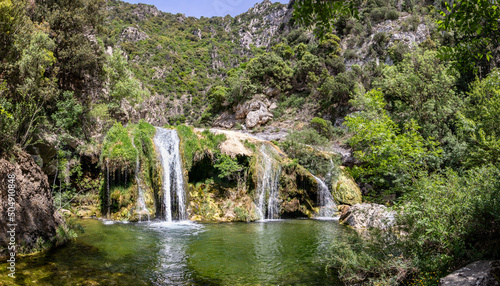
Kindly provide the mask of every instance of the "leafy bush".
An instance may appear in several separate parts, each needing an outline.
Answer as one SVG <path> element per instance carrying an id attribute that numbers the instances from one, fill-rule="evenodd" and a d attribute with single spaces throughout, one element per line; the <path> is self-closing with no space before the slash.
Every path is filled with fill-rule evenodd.
<path id="1" fill-rule="evenodd" d="M 402 191 L 402 187 L 412 178 L 417 175 L 419 170 L 427 169 L 427 161 L 430 157 L 439 156 L 442 150 L 438 148 L 438 143 L 430 139 L 424 139 L 418 131 L 420 127 L 413 120 L 405 124 L 402 130 L 394 123 L 385 110 L 386 103 L 381 92 L 377 90 L 372 90 L 364 94 L 359 94 L 350 102 L 353 106 L 362 110 L 347 117 L 345 124 L 348 128 L 349 132 L 353 134 L 349 141 L 354 150 L 355 157 L 365 164 L 361 166 L 355 166 L 352 170 L 355 178 L 363 180 L 367 179 L 377 187 L 394 192 Z"/>
<path id="2" fill-rule="evenodd" d="M 77 102 L 73 96 L 73 92 L 67 91 L 63 93 L 63 98 L 57 104 L 57 111 L 51 116 L 55 123 L 55 126 L 62 130 L 81 137 L 81 122 L 80 117 L 83 113 L 83 109 L 82 105 Z"/>
<path id="3" fill-rule="evenodd" d="M 468 151 L 467 162 L 468 166 L 478 166 L 486 164 L 500 164 L 500 132 L 497 130 L 500 125 L 500 70 L 494 69 L 484 80 L 478 80 L 472 84 L 468 99 L 461 111 L 459 116 L 461 128 L 460 127 L 461 136 L 468 142 L 470 147 Z"/>
<path id="4" fill-rule="evenodd" d="M 319 151 L 319 150 L 327 146 L 328 140 L 326 137 L 322 136 L 313 128 L 308 128 L 303 130 L 290 133 L 283 142 L 280 143 L 280 147 L 290 158 L 298 160 L 299 164 L 303 166 L 316 175 L 325 176 L 335 170 L 336 172 L 337 164 L 332 164 L 333 158 L 331 154 Z"/>
<path id="5" fill-rule="evenodd" d="M 398 219 L 403 231 L 408 234 L 403 240 L 405 251 L 415 257 L 420 269 L 427 271 L 449 271 L 468 261 L 498 257 L 500 253 L 495 244 L 500 234 L 500 170 L 492 166 L 486 166 L 460 174 L 449 169 L 442 174 L 434 174 L 428 177 L 423 177 L 416 181 L 412 187 L 413 191 L 406 194 L 403 201 L 399 206 L 402 216 Z"/>
<path id="6" fill-rule="evenodd" d="M 340 279 L 348 285 L 398 285 L 406 279 L 417 270 L 412 259 L 404 255 L 398 245 L 396 238 L 389 233 L 380 233 L 375 230 L 367 237 L 363 237 L 362 234 L 354 233 L 349 233 L 339 238 L 326 253 L 324 257 L 328 267 L 335 269 Z"/>

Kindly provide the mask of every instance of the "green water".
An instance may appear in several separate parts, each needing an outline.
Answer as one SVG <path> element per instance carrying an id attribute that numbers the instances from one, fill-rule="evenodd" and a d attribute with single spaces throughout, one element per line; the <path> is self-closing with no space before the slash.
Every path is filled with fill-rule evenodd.
<path id="1" fill-rule="evenodd" d="M 330 271 L 326 271 L 323 258 L 328 249 L 334 245 L 339 236 L 348 231 L 336 221 L 306 220 L 287 220 L 247 223 L 202 224 L 194 223 L 118 223 L 108 224 L 95 220 L 83 220 L 79 223 L 84 227 L 85 233 L 80 235 L 76 242 L 41 255 L 19 258 L 17 265 L 17 279 L 7 278 L 6 265 L 2 263 L 0 273 L 0 284 L 13 285 L 342 285 Z"/>

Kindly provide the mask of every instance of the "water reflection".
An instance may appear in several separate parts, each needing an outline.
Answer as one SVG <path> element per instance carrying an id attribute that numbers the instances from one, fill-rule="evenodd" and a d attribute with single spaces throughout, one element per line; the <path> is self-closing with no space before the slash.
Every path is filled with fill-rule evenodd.
<path id="1" fill-rule="evenodd" d="M 175 223 L 158 222 L 124 224 L 120 223 L 106 224 L 101 221 L 85 220 L 81 222 L 86 231 L 75 243 L 39 256 L 24 259 L 18 266 L 19 278 L 17 285 L 148 285 L 233 285 L 237 284 L 254 285 L 340 285 L 336 278 L 325 273 L 324 264 L 318 259 L 338 237 L 347 230 L 335 221 L 295 220 L 280 220 L 249 223 L 201 224 L 187 222 Z M 0 269 L 0 284 L 5 283 L 2 279 L 5 270 Z"/>

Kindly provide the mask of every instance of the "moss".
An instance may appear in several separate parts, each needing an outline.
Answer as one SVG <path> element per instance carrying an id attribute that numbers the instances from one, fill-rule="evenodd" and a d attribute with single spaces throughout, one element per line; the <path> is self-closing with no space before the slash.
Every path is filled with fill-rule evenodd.
<path id="1" fill-rule="evenodd" d="M 129 131 L 119 123 L 115 123 L 112 128 L 108 132 L 104 140 L 103 145 L 101 156 L 101 165 L 105 164 L 104 160 L 106 160 L 111 169 L 121 168 L 122 170 L 128 167 L 132 166 L 135 161 L 137 154 L 137 152 L 133 145 L 131 140 L 129 136 Z"/>
<path id="2" fill-rule="evenodd" d="M 359 187 L 354 180 L 343 167 L 338 179 L 332 182 L 332 194 L 335 200 L 338 204 L 353 205 L 358 203 L 362 203 L 362 198 L 361 191 Z"/>
<path id="3" fill-rule="evenodd" d="M 135 179 L 136 165 L 138 158 L 140 162 L 140 168 L 137 175 L 145 194 L 145 199 L 146 205 L 151 216 L 154 216 L 157 210 L 155 203 L 157 197 L 154 191 L 156 189 L 160 189 L 157 180 L 157 163 L 155 150 L 153 140 L 156 131 L 155 127 L 148 123 L 141 121 L 137 124 L 130 124 L 125 128 L 120 123 L 116 123 L 109 131 L 103 144 L 103 149 L 101 155 L 101 165 L 104 170 L 100 193 L 100 209 L 103 214 L 108 214 L 108 202 L 110 202 L 109 208 L 110 212 L 110 216 L 116 219 L 130 219 L 134 220 L 139 188 Z M 108 184 L 109 186 L 109 199 L 108 196 Z"/>
<path id="4" fill-rule="evenodd" d="M 282 209 L 281 217 L 285 218 L 302 217 L 312 217 L 315 211 L 315 203 L 317 200 L 317 182 L 309 171 L 308 171 L 302 166 L 297 164 L 296 160 L 285 159 L 282 168 L 282 174 L 280 180 L 280 197 L 282 201 L 281 211 Z"/>

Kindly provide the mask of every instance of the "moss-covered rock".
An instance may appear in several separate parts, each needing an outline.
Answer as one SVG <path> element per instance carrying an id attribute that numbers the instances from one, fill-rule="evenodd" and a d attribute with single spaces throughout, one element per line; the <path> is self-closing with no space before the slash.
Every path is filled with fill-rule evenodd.
<path id="1" fill-rule="evenodd" d="M 150 217 L 154 217 L 157 211 L 156 201 L 157 196 L 154 190 L 158 189 L 156 154 L 153 142 L 153 138 L 156 131 L 155 127 L 142 121 L 137 124 L 131 124 L 125 127 L 118 123 L 113 126 L 108 133 L 103 143 L 100 162 L 104 177 L 100 192 L 100 210 L 103 215 L 112 219 L 121 220 L 137 221 L 148 214 L 141 213 L 144 211 L 138 209 L 139 185 L 143 191 L 147 211 Z"/>
<path id="2" fill-rule="evenodd" d="M 285 158 L 282 167 L 282 174 L 280 180 L 281 213 L 281 217 L 285 218 L 308 217 L 312 217 L 316 211 L 315 207 L 315 203 L 317 200 L 317 182 L 311 174 L 310 172 L 290 159 Z"/>
<path id="3" fill-rule="evenodd" d="M 341 168 L 341 172 L 337 180 L 332 180 L 332 194 L 335 200 L 339 204 L 348 205 L 352 205 L 362 203 L 362 197 L 360 188 L 354 180 L 342 166 Z"/>

